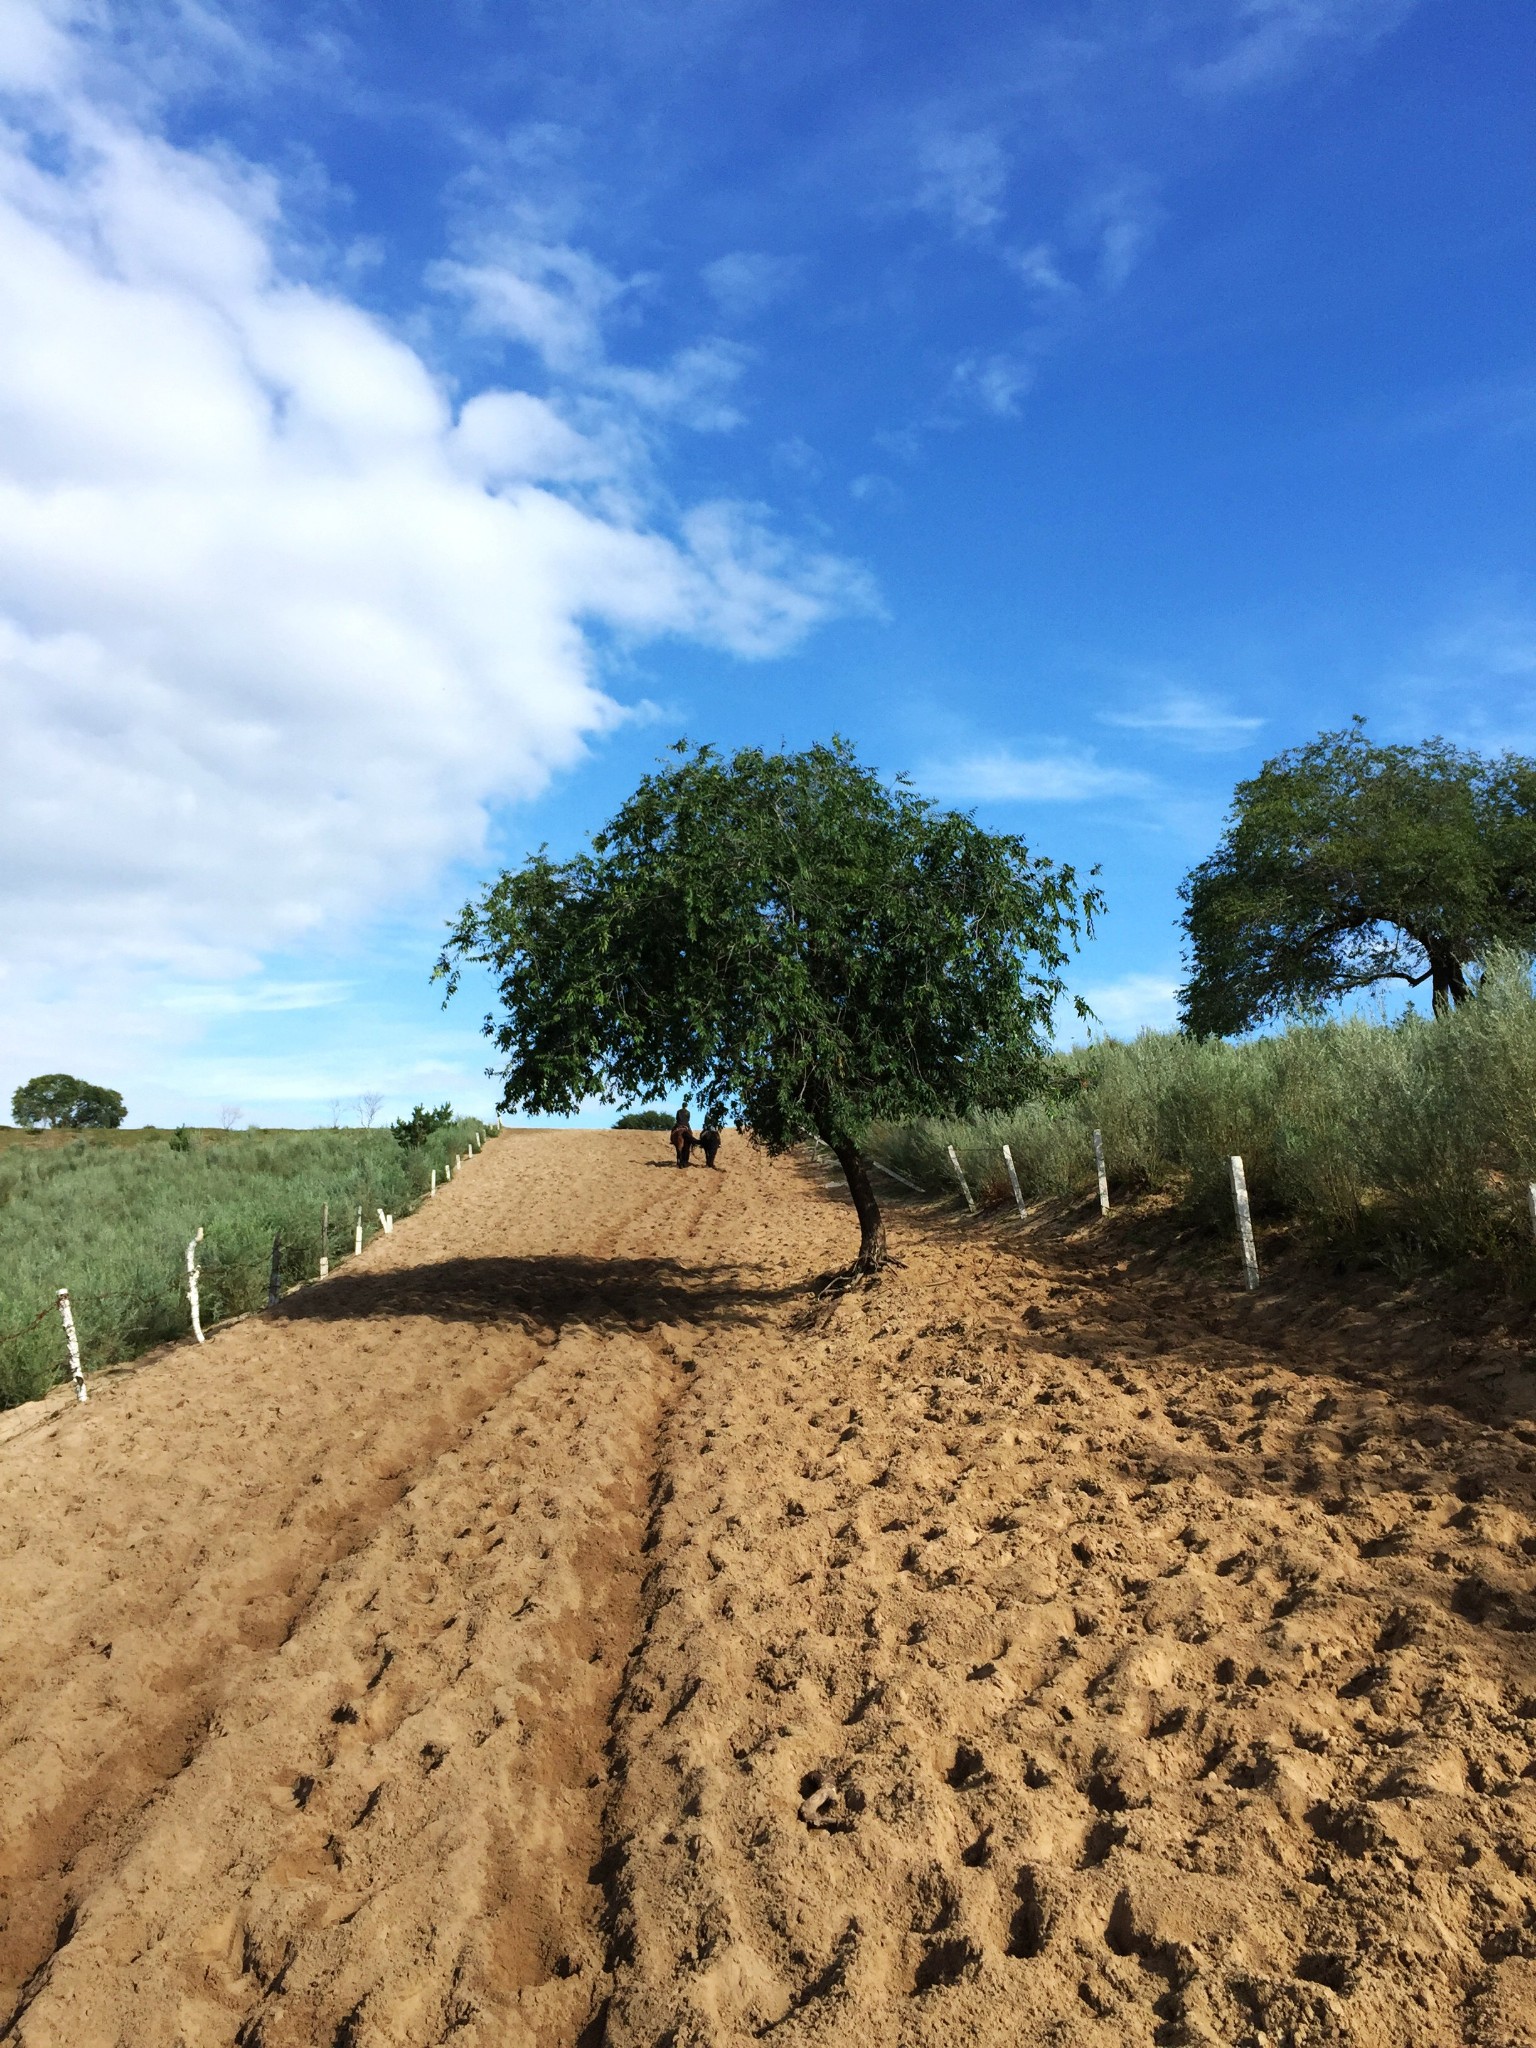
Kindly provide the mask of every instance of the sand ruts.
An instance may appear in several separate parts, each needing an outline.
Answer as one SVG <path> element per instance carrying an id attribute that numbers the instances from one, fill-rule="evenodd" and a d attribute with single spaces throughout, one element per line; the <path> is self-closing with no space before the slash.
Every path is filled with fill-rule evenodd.
<path id="1" fill-rule="evenodd" d="M 509 1135 L 350 1271 L 210 1340 L 12 1418 L 0 1449 L 0 1970 L 0 2020 L 22 2044 L 525 2043 L 650 2048 L 744 2041 L 1507 2044 L 1536 2039 L 1536 1449 L 1518 1346 L 1445 1361 L 1446 1337 L 1383 1306 L 1264 1301 L 1128 1268 L 1112 1240 L 898 1216 L 899 1267 L 878 1291 L 813 1307 L 805 1282 L 847 1254 L 850 1212 L 813 1177 L 728 1141 L 725 1174 L 675 1173 L 662 1135 Z"/>

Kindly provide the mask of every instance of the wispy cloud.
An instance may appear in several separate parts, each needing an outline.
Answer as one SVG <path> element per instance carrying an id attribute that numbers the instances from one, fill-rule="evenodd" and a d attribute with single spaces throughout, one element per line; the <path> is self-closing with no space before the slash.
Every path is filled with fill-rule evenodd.
<path id="1" fill-rule="evenodd" d="M 1384 681 L 1381 722 L 1392 736 L 1416 740 L 1431 732 L 1489 752 L 1536 749 L 1536 601 L 1521 589 L 1500 589 L 1469 604 L 1461 616 L 1431 635 Z"/>
<path id="2" fill-rule="evenodd" d="M 929 762 L 917 777 L 923 787 L 948 800 L 974 803 L 1021 802 L 1077 803 L 1105 797 L 1149 794 L 1154 784 L 1146 774 L 1103 765 L 1091 752 L 1062 748 L 1026 756 L 1005 747 Z"/>
<path id="3" fill-rule="evenodd" d="M 1185 68 L 1182 79 L 1190 91 L 1214 97 L 1227 97 L 1285 86 L 1317 63 L 1363 52 L 1397 28 L 1414 10 L 1420 0 L 1244 0 L 1234 9 L 1225 45 L 1215 55 Z"/>
<path id="4" fill-rule="evenodd" d="M 967 355 L 955 364 L 950 387 L 959 396 L 971 400 L 996 417 L 1007 418 L 1017 414 L 1020 400 L 1033 384 L 1036 375 L 1035 366 L 1015 355 L 1001 352 L 988 355 Z"/>
<path id="5" fill-rule="evenodd" d="M 1266 722 L 1260 717 L 1232 712 L 1201 692 L 1175 688 L 1162 691 L 1155 699 L 1128 710 L 1099 713 L 1100 722 L 1113 727 L 1156 734 L 1202 751 L 1222 751 L 1241 745 Z"/>
<path id="6" fill-rule="evenodd" d="M 702 281 L 723 318 L 729 321 L 747 320 L 776 303 L 793 289 L 803 269 L 798 259 L 751 251 L 733 251 L 711 261 L 701 272 Z"/>
<path id="7" fill-rule="evenodd" d="M 1095 1014 L 1097 1032 L 1117 1037 L 1131 1037 L 1143 1030 L 1170 1030 L 1178 1023 L 1178 979 L 1169 973 L 1131 972 L 1106 982 L 1087 985 L 1079 991 Z M 1073 1014 L 1064 1010 L 1058 1017 L 1058 1036 L 1081 1040 L 1084 1028 Z"/>
<path id="8" fill-rule="evenodd" d="M 186 983 L 171 985 L 160 997 L 161 1006 L 169 1011 L 203 1018 L 313 1011 L 337 1006 L 348 1001 L 353 991 L 350 983 L 335 981 L 284 982 L 276 979 L 249 983 Z"/>
<path id="9" fill-rule="evenodd" d="M 964 235 L 979 235 L 996 226 L 1004 217 L 1003 201 L 1010 174 L 1010 161 L 997 135 L 984 128 L 966 132 L 940 131 L 925 135 L 919 143 L 917 204 Z"/>

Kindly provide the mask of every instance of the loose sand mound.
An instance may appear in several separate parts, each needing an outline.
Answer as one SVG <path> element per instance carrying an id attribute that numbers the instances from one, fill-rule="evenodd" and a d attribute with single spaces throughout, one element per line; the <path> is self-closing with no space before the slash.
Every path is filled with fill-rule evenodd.
<path id="1" fill-rule="evenodd" d="M 55 1400 L 5 1418 L 0 1445 L 0 2032 L 31 2048 L 123 2043 L 343 2048 L 446 2042 L 637 2048 L 737 2042 L 1503 2044 L 1536 2042 L 1536 1427 L 1518 1346 L 1456 1347 L 1388 1305 L 1344 1317 L 1279 1289 L 1257 1302 L 1141 1269 L 1115 1227 L 1067 1236 L 912 1215 L 893 1230 L 904 1264 L 875 1292 L 817 1306 L 805 1283 L 847 1254 L 852 1217 L 814 1173 L 727 1145 L 725 1174 L 675 1171 L 650 1133 L 506 1136 L 419 1216 L 285 1308 L 96 1384 L 86 1410 Z"/>

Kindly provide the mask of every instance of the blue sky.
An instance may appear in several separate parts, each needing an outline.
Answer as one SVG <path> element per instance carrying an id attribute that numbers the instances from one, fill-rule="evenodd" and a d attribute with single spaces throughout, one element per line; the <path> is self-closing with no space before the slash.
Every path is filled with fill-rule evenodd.
<path id="1" fill-rule="evenodd" d="M 1122 0 L 1120 5 L 487 4 L 185 7 L 0 1 L 0 694 L 11 753 L 0 958 L 0 1087 L 57 1067 L 122 1087 L 134 1121 L 327 1121 L 363 1093 L 490 1107 L 474 993 L 442 1012 L 426 978 L 445 918 L 480 877 L 538 844 L 578 846 L 673 738 L 798 745 L 840 730 L 873 762 L 1081 867 L 1101 863 L 1110 909 L 1076 979 L 1112 1030 L 1172 1021 L 1179 877 L 1212 846 L 1234 781 L 1269 755 L 1361 710 L 1379 735 L 1527 748 L 1536 742 L 1536 577 L 1532 577 L 1536 16 L 1479 0 Z"/>

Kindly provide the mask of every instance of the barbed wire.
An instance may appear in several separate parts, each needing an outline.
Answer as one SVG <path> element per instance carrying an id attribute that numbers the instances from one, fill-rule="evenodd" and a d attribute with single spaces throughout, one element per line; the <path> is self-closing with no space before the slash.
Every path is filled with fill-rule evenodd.
<path id="1" fill-rule="evenodd" d="M 164 1299 L 162 1291 L 152 1288 L 132 1290 L 106 1290 L 89 1293 L 66 1290 L 74 1307 L 110 1302 L 143 1306 L 155 1304 Z M 58 1311 L 57 1290 L 54 1299 L 44 1304 L 27 1324 L 0 1337 L 0 1348 L 20 1341 L 31 1334 Z M 311 1235 L 308 1228 L 280 1229 L 278 1233 L 288 1245 L 296 1241 L 307 1244 Z M 224 1263 L 210 1245 L 205 1256 L 207 1268 L 217 1274 Z M 337 1205 L 342 1209 L 357 1205 L 358 1190 L 354 1185 Z M 209 1327 L 238 1317 L 246 1311 L 233 1310 L 229 1315 L 218 1317 Z M 366 1189 L 362 1206 L 366 1207 L 377 1191 L 370 1185 Z M 185 1286 L 176 1288 L 177 1297 L 186 1299 Z M 421 1193 L 416 1193 L 414 1207 L 420 1207 Z M 403 1213 L 413 1213 L 409 1207 Z"/>
<path id="2" fill-rule="evenodd" d="M 21 1329 L 0 1338 L 0 1345 L 12 1343 L 27 1335 L 56 1310 L 56 1303 L 51 1303 L 44 1306 L 32 1321 Z"/>

